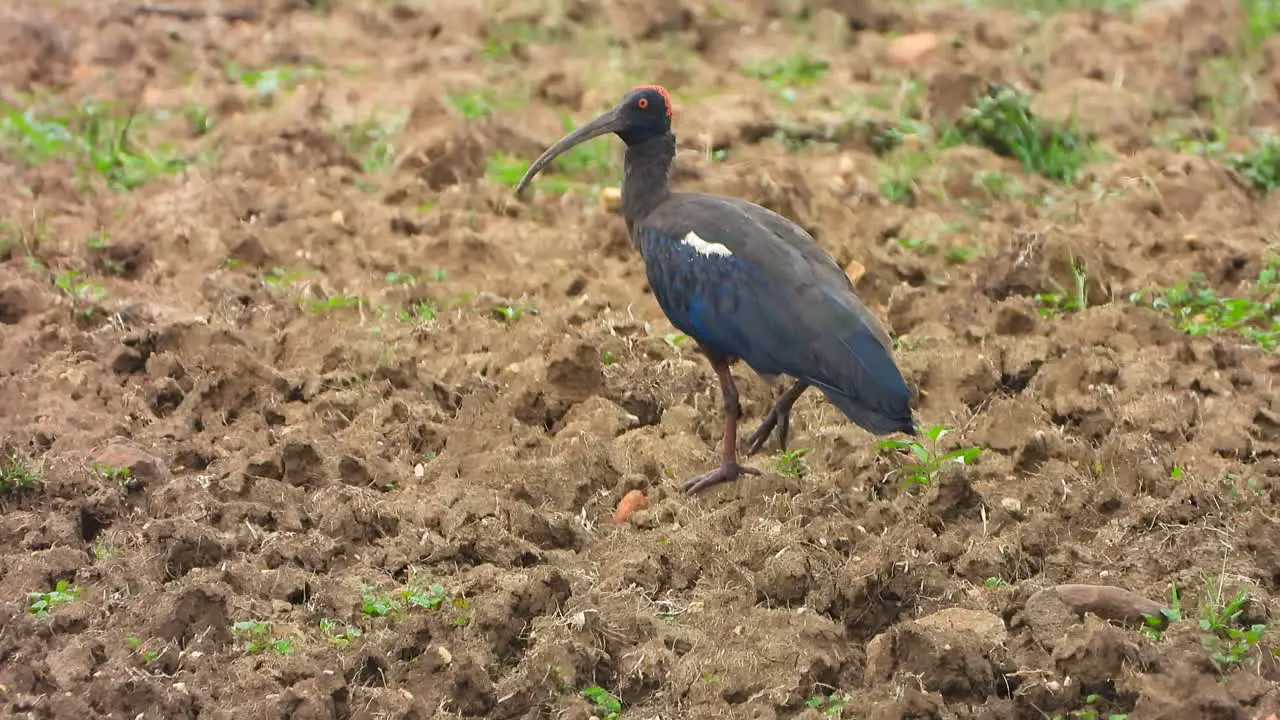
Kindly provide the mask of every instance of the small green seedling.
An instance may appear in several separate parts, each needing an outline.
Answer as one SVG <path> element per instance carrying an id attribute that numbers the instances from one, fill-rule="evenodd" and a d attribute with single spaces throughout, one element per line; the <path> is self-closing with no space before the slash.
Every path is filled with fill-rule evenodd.
<path id="1" fill-rule="evenodd" d="M 592 703 L 594 715 L 601 720 L 617 720 L 622 710 L 622 703 L 620 699 L 599 686 L 591 686 L 580 691 L 580 695 Z"/>
<path id="2" fill-rule="evenodd" d="M 540 313 L 537 308 L 530 306 L 499 305 L 493 308 L 494 315 L 505 322 L 511 323 L 517 320 L 526 314 L 537 315 Z"/>
<path id="3" fill-rule="evenodd" d="M 443 603 L 447 596 L 444 586 L 440 584 L 433 584 L 425 589 L 408 587 L 401 591 L 400 595 L 401 599 L 405 600 L 409 605 L 433 610 L 439 608 Z"/>
<path id="4" fill-rule="evenodd" d="M 1183 618 L 1180 602 L 1180 597 L 1176 585 L 1170 584 L 1170 605 L 1160 610 L 1159 614 L 1154 615 L 1142 613 L 1143 625 L 1140 631 L 1143 635 L 1156 640 L 1160 639 L 1164 631 L 1171 624 L 1179 621 Z"/>
<path id="5" fill-rule="evenodd" d="M 16 456 L 11 456 L 7 459 L 0 460 L 0 495 L 18 495 L 29 492 L 39 487 L 41 483 L 41 477 L 34 471 L 20 458 Z"/>
<path id="6" fill-rule="evenodd" d="M 986 578 L 983 582 L 983 587 L 992 588 L 1009 585 L 1005 580 L 998 576 L 993 576 Z"/>
<path id="7" fill-rule="evenodd" d="M 360 307 L 364 302 L 363 298 L 357 295 L 342 293 L 337 293 L 321 299 L 308 299 L 302 302 L 302 310 L 309 314 L 324 314 L 341 310 Z"/>
<path id="8" fill-rule="evenodd" d="M 37 617 L 48 617 L 52 608 L 58 605 L 70 603 L 79 597 L 80 589 L 71 585 L 68 580 L 58 580 L 53 590 L 45 592 L 31 592 L 27 594 L 28 606 L 28 611 Z"/>
<path id="9" fill-rule="evenodd" d="M 830 694 L 816 694 L 809 697 L 806 701 L 806 706 L 818 710 L 828 717 L 839 717 L 844 707 L 848 703 L 849 697 L 843 693 L 838 692 Z"/>
<path id="10" fill-rule="evenodd" d="M 812 450 L 808 448 L 797 448 L 789 450 L 780 450 L 776 458 L 777 469 L 780 474 L 790 477 L 799 478 L 809 471 L 802 459 Z"/>
<path id="11" fill-rule="evenodd" d="M 124 641 L 127 648 L 141 657 L 144 663 L 150 663 L 157 659 L 164 651 L 146 647 L 146 642 L 135 636 L 131 636 Z"/>
<path id="12" fill-rule="evenodd" d="M 1047 318 L 1067 312 L 1080 312 L 1088 308 L 1088 297 L 1087 290 L 1088 276 L 1083 264 L 1073 257 L 1071 265 L 1073 280 L 1073 289 L 1070 294 L 1060 289 L 1055 291 L 1036 294 L 1036 298 L 1040 305 L 1039 313 L 1043 317 Z"/>
<path id="13" fill-rule="evenodd" d="M 1128 714 L 1120 714 L 1108 713 L 1104 715 L 1095 707 L 1103 699 L 1097 694 L 1090 694 L 1085 697 L 1084 702 L 1085 707 L 1079 710 L 1072 711 L 1065 716 L 1060 714 L 1054 716 L 1054 720 L 1103 720 L 1127 720 Z"/>
<path id="14" fill-rule="evenodd" d="M 69 297 L 77 307 L 77 312 L 85 318 L 92 317 L 98 310 L 102 302 L 107 298 L 108 294 L 104 288 L 90 281 L 81 279 L 84 274 L 75 270 L 67 270 L 54 275 L 53 280 L 55 287 Z"/>
<path id="15" fill-rule="evenodd" d="M 102 479 L 115 483 L 125 490 L 130 490 L 136 487 L 137 482 L 133 472 L 130 468 L 117 466 L 98 461 L 92 461 L 89 468 Z"/>
<path id="16" fill-rule="evenodd" d="M 346 646 L 363 636 L 363 631 L 358 627 L 327 618 L 322 618 L 319 622 L 319 629 L 329 643 L 338 646 Z"/>
<path id="17" fill-rule="evenodd" d="M 288 638 L 277 638 L 273 636 L 270 624 L 264 621 L 254 620 L 246 620 L 235 623 L 232 627 L 232 634 L 244 641 L 242 648 L 243 652 L 248 655 L 257 654 L 270 649 L 280 655 L 290 655 L 293 651 L 293 641 Z"/>
<path id="18" fill-rule="evenodd" d="M 1247 588 L 1240 588 L 1234 597 L 1221 606 L 1211 602 L 1202 602 L 1199 607 L 1201 638 L 1202 646 L 1210 653 L 1210 660 L 1221 674 L 1241 665 L 1260 644 L 1262 637 L 1269 627 L 1265 624 L 1257 623 L 1245 626 L 1239 622 L 1249 598 Z M 1220 592 L 1213 592 L 1213 596 L 1220 596 Z"/>
<path id="19" fill-rule="evenodd" d="M 409 325 L 425 325 L 437 320 L 438 309 L 435 303 L 431 301 L 421 300 L 413 303 L 405 308 L 401 308 L 396 311 L 396 317 L 402 323 Z"/>
<path id="20" fill-rule="evenodd" d="M 982 452 L 979 447 L 963 447 L 940 454 L 938 445 L 941 439 L 952 431 L 941 425 L 937 425 L 921 430 L 928 442 L 928 447 L 916 440 L 887 440 L 879 442 L 877 447 L 882 450 L 908 450 L 918 462 L 901 467 L 899 471 L 905 476 L 908 485 L 928 486 L 945 468 L 948 463 L 967 465 L 972 463 Z"/>

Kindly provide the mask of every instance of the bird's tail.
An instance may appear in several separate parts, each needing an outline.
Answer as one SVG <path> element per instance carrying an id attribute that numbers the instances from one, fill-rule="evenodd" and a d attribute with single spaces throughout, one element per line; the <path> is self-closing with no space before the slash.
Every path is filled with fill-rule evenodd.
<path id="1" fill-rule="evenodd" d="M 912 436 L 917 434 L 911 408 L 911 393 L 889 349 L 879 342 L 877 338 L 864 329 L 825 342 L 819 351 L 826 376 L 806 378 L 821 390 L 828 399 L 852 421 L 869 432 L 880 436 L 900 431 Z"/>
<path id="2" fill-rule="evenodd" d="M 901 432 L 914 437 L 918 432 L 909 409 L 903 414 L 890 415 L 868 407 L 862 400 L 826 387 L 818 386 L 828 400 L 857 425 L 867 431 L 876 435 L 886 435 L 896 432 Z"/>

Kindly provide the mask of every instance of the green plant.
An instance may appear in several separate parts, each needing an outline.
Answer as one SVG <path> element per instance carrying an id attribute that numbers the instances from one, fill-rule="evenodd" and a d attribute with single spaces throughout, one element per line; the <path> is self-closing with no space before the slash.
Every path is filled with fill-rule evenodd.
<path id="1" fill-rule="evenodd" d="M 908 204 L 918 197 L 918 178 L 930 165 L 932 161 L 930 155 L 921 149 L 904 146 L 886 154 L 882 162 L 879 179 L 880 194 L 888 201 L 899 204 Z"/>
<path id="2" fill-rule="evenodd" d="M 1110 713 L 1103 715 L 1096 707 L 1103 699 L 1099 694 L 1089 694 L 1084 699 L 1084 707 L 1079 710 L 1072 711 L 1064 715 L 1060 714 L 1054 715 L 1054 720 L 1101 720 L 1104 716 L 1106 720 L 1127 720 L 1128 715 Z"/>
<path id="3" fill-rule="evenodd" d="M 1179 621 L 1183 618 L 1179 595 L 1176 585 L 1170 584 L 1170 602 L 1168 606 L 1160 610 L 1159 614 L 1154 615 L 1145 613 L 1142 614 L 1143 624 L 1139 632 L 1148 637 L 1158 640 L 1171 623 Z"/>
<path id="4" fill-rule="evenodd" d="M 322 618 L 319 622 L 319 629 L 329 643 L 338 646 L 346 646 L 363 636 L 363 631 L 358 627 L 327 618 Z"/>
<path id="5" fill-rule="evenodd" d="M 159 650 L 146 647 L 147 643 L 135 636 L 131 636 L 126 639 L 125 644 L 128 649 L 137 654 L 142 658 L 144 663 L 149 663 L 157 659 L 163 653 L 163 649 Z"/>
<path id="6" fill-rule="evenodd" d="M 753 59 L 741 63 L 739 68 L 744 75 L 761 80 L 772 89 L 777 90 L 786 102 L 791 103 L 796 99 L 795 88 L 810 85 L 821 79 L 829 70 L 829 61 L 813 57 L 804 51 L 785 56 Z"/>
<path id="7" fill-rule="evenodd" d="M 1203 274 L 1193 273 L 1187 283 L 1160 291 L 1138 291 L 1130 295 L 1130 302 L 1141 302 L 1148 297 L 1152 308 L 1170 315 L 1178 328 L 1189 335 L 1196 336 L 1217 332 L 1232 331 L 1269 352 L 1274 352 L 1280 345 L 1280 256 L 1270 255 L 1264 261 L 1257 277 L 1240 296 L 1224 296 L 1206 285 Z"/>
<path id="8" fill-rule="evenodd" d="M 1280 136 L 1265 134 L 1259 137 L 1255 145 L 1246 152 L 1232 154 L 1227 156 L 1226 161 L 1229 166 L 1249 181 L 1255 188 L 1268 193 L 1280 188 Z M 1280 2 L 1275 6 L 1280 9 Z"/>
<path id="9" fill-rule="evenodd" d="M 104 288 L 90 281 L 82 279 L 83 273 L 73 270 L 65 270 L 53 276 L 53 285 L 66 295 L 78 306 L 77 312 L 84 317 L 92 317 L 100 308 L 101 303 L 107 298 L 108 294 Z"/>
<path id="10" fill-rule="evenodd" d="M 88 98 L 64 114 L 38 113 L 32 108 L 22 109 L 0 103 L 0 150 L 8 151 L 27 163 L 43 162 L 62 157 L 70 159 L 79 170 L 93 172 L 102 176 L 112 190 L 133 190 L 159 176 L 179 172 L 192 162 L 192 158 L 181 156 L 164 147 L 148 150 L 137 146 L 130 138 L 130 131 L 151 121 L 152 117 L 130 114 L 122 116 L 113 106 Z"/>
<path id="11" fill-rule="evenodd" d="M 311 314 L 322 314 L 347 309 L 360 307 L 364 301 L 360 296 L 343 293 L 336 293 L 321 299 L 309 298 L 304 300 L 301 305 L 304 312 Z"/>
<path id="12" fill-rule="evenodd" d="M 601 720 L 617 720 L 622 710 L 622 703 L 620 699 L 599 686 L 591 686 L 580 691 L 580 695 L 592 703 L 595 716 Z"/>
<path id="13" fill-rule="evenodd" d="M 796 448 L 798 449 L 784 450 L 779 451 L 776 458 L 777 467 L 779 473 L 790 477 L 800 478 L 809 470 L 803 462 L 802 458 L 811 451 L 807 448 Z"/>
<path id="14" fill-rule="evenodd" d="M 955 131 L 963 141 L 987 148 L 999 155 L 1017 159 L 1029 170 L 1061 183 L 1074 183 L 1083 167 L 1095 154 L 1090 139 L 1070 122 L 1064 127 L 1042 121 L 1031 112 L 1029 98 L 1011 87 L 996 86 L 963 113 L 956 123 Z"/>
<path id="15" fill-rule="evenodd" d="M 27 593 L 28 611 L 38 617 L 48 617 L 52 608 L 58 605 L 70 603 L 79 597 L 81 590 L 71 585 L 69 581 L 63 579 L 57 581 L 53 590 L 44 592 L 31 592 Z"/>
<path id="16" fill-rule="evenodd" d="M 1259 648 L 1269 625 L 1261 623 L 1243 624 L 1240 619 L 1250 598 L 1247 588 L 1238 588 L 1234 596 L 1224 602 L 1220 586 L 1206 578 L 1204 594 L 1198 606 L 1198 624 L 1201 635 L 1201 645 L 1209 654 L 1209 659 L 1222 675 L 1240 665 Z M 1159 640 L 1169 625 L 1184 619 L 1177 588 L 1171 584 L 1170 589 L 1171 600 L 1168 607 L 1161 610 L 1159 615 L 1143 615 L 1144 624 L 1140 632 L 1155 640 Z"/>
<path id="17" fill-rule="evenodd" d="M 1068 312 L 1079 312 L 1085 310 L 1088 306 L 1087 284 L 1088 280 L 1087 272 L 1082 262 L 1073 258 L 1071 264 L 1073 279 L 1073 286 L 1071 294 L 1060 288 L 1056 291 L 1037 293 L 1036 298 L 1040 306 L 1039 312 L 1044 318 Z"/>
<path id="18" fill-rule="evenodd" d="M 288 638 L 280 638 L 274 637 L 270 624 L 264 621 L 254 620 L 237 621 L 232 627 L 232 635 L 244 641 L 242 649 L 245 654 L 257 654 L 270 649 L 280 655 L 291 655 L 294 649 L 292 640 Z"/>
<path id="19" fill-rule="evenodd" d="M 359 159 L 363 173 L 378 173 L 388 168 L 395 162 L 397 151 L 393 139 L 402 129 L 406 118 L 398 117 L 390 121 L 382 121 L 372 118 L 363 121 L 346 124 L 338 128 L 338 136 L 348 151 Z"/>
<path id="20" fill-rule="evenodd" d="M 421 300 L 413 303 L 406 308 L 397 309 L 396 317 L 402 323 L 414 325 L 423 325 L 437 320 L 438 308 L 434 302 L 427 300 Z"/>
<path id="21" fill-rule="evenodd" d="M 96 474 L 103 479 L 117 484 L 126 489 L 131 489 L 135 483 L 134 472 L 129 468 L 116 466 L 106 463 L 98 461 L 94 461 L 90 463 L 90 469 Z"/>
<path id="22" fill-rule="evenodd" d="M 0 461 L 0 494 L 7 495 L 18 495 L 34 490 L 42 484 L 41 476 L 33 470 L 18 456 L 14 455 Z"/>
<path id="23" fill-rule="evenodd" d="M 839 717 L 849 699 L 844 693 L 837 692 L 829 694 L 816 694 L 809 697 L 806 701 L 806 706 L 818 710 L 828 717 Z"/>
<path id="24" fill-rule="evenodd" d="M 537 315 L 539 311 L 536 307 L 528 306 L 501 305 L 493 307 L 493 312 L 496 317 L 508 323 L 512 323 L 526 314 Z"/>
<path id="25" fill-rule="evenodd" d="M 952 431 L 941 425 L 937 425 L 921 430 L 928 443 L 928 446 L 916 440 L 887 440 L 879 442 L 877 447 L 882 450 L 907 450 L 917 461 L 899 468 L 909 485 L 928 486 L 945 468 L 948 463 L 967 465 L 973 462 L 983 452 L 977 447 L 961 447 L 944 453 L 940 451 L 939 446 L 941 439 Z"/>
<path id="26" fill-rule="evenodd" d="M 1257 623 L 1243 625 L 1240 620 L 1250 596 L 1246 588 L 1239 588 L 1231 599 L 1223 603 L 1220 588 L 1206 582 L 1206 595 L 1213 598 L 1212 602 L 1201 602 L 1199 606 L 1199 626 L 1202 633 L 1201 640 L 1202 646 L 1208 651 L 1210 660 L 1222 674 L 1242 663 L 1260 644 L 1263 635 L 1268 629 L 1267 624 Z"/>

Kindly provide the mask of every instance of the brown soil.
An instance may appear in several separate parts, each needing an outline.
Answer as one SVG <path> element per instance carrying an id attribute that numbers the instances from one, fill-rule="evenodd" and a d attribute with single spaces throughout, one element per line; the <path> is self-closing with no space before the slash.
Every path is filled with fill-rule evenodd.
<path id="1" fill-rule="evenodd" d="M 0 13 L 0 88 L 76 100 L 90 95 L 176 116 L 150 133 L 204 159 L 130 192 L 109 191 L 65 162 L 0 164 L 0 213 L 0 456 L 16 455 L 41 472 L 43 488 L 5 501 L 0 529 L 0 708 L 10 718 L 588 718 L 593 708 L 577 691 L 597 684 L 622 698 L 624 718 L 820 718 L 809 697 L 844 692 L 843 718 L 1044 718 L 1092 709 L 1144 718 L 1257 718 L 1280 709 L 1280 675 L 1270 634 L 1224 677 L 1211 662 L 1194 618 L 1213 584 L 1251 589 L 1243 622 L 1268 623 L 1280 585 L 1280 360 L 1229 335 L 1189 338 L 1127 293 L 1201 272 L 1224 293 L 1258 270 L 1280 215 L 1280 199 L 1254 193 L 1217 163 L 1155 144 L 1153 126 L 1195 125 L 1204 105 L 1197 68 L 1232 49 L 1241 22 L 1235 0 L 1162 3 L 1131 18 L 1073 12 L 1049 18 L 885 2 L 800 2 L 357 0 L 323 11 L 293 0 L 240 0 L 261 15 L 244 23 L 138 15 L 113 2 L 13 0 Z M 792 446 L 811 448 L 799 479 L 756 457 L 766 474 L 686 499 L 678 482 L 716 463 L 721 418 L 714 376 L 699 355 L 674 342 L 620 221 L 588 191 L 557 195 L 547 179 L 522 203 L 485 168 L 498 151 L 528 160 L 562 132 L 562 114 L 581 120 L 643 81 L 675 91 L 679 186 L 743 196 L 773 207 L 810 229 L 839 261 L 864 265 L 859 291 L 892 327 L 923 425 L 946 424 L 985 454 L 921 491 L 905 491 L 891 472 L 899 463 L 812 391 L 795 408 Z M 1021 84 L 1046 116 L 1081 107 L 1111 154 L 1076 191 L 1054 186 L 981 149 L 950 149 L 924 175 L 912 206 L 887 203 L 878 190 L 884 166 L 862 133 L 829 120 L 851 106 L 877 123 L 914 76 L 933 119 L 955 113 L 987 79 Z M 1163 605 L 1175 583 L 1190 620 L 1151 640 L 1099 606 L 1081 616 L 1043 588 L 1066 583 L 1115 585 Z M 831 62 L 826 78 L 801 90 L 795 105 L 735 68 L 741 60 L 806 48 Z M 368 172 L 336 128 L 377 111 L 403 114 L 393 165 Z M 1070 253 L 1088 263 L 1092 308 L 1046 319 L 1033 295 L 1070 283 Z M 444 587 L 443 604 L 375 617 L 361 609 L 362 585 L 388 596 L 409 584 Z M 261 69 L 308 66 L 313 72 L 266 100 L 226 77 L 228 64 Z M 893 36 L 932 32 L 942 40 L 906 71 L 884 62 Z M 101 312 L 87 313 L 49 278 L 73 269 L 107 291 Z M 1252 123 L 1280 123 L 1273 66 L 1257 67 Z M 832 130 L 835 141 L 795 149 L 769 137 L 783 113 L 790 123 Z M 939 237 L 984 251 L 966 263 L 902 247 L 898 239 Z M 61 579 L 82 592 L 43 618 L 28 612 L 27 592 L 50 590 Z M 290 652 L 247 652 L 234 623 L 261 620 Z M 770 386 L 738 368 L 748 429 L 768 407 Z M 435 322 L 408 324 L 375 312 L 430 298 L 440 306 Z M 972 179 L 983 170 L 1015 177 L 1026 196 L 995 197 Z M 489 92 L 496 112 L 469 120 L 446 97 Z M 649 502 L 625 523 L 609 521 L 621 497 L 638 488 Z M 303 305 L 343 291 L 369 302 L 321 313 Z M 322 618 L 363 630 L 349 645 L 327 640 Z M 181 111 L 205 107 L 213 129 L 193 134 Z M 286 289 L 262 280 L 275 267 L 307 272 Z M 598 140 L 612 166 L 597 179 L 617 182 L 618 142 Z M 96 463 L 132 469 L 131 478 L 105 477 Z M 388 272 L 416 274 L 417 286 L 388 283 Z M 503 319 L 494 306 L 538 309 Z"/>

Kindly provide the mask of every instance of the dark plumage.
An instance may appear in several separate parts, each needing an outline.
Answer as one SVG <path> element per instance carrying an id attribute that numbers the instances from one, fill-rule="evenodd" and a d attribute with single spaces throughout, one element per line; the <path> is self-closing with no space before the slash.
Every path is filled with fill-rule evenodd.
<path id="1" fill-rule="evenodd" d="M 748 455 L 758 451 L 775 427 L 785 448 L 790 408 L 808 386 L 815 386 L 854 423 L 878 436 L 899 431 L 915 435 L 910 392 L 892 357 L 890 338 L 858 298 L 849 278 L 801 227 L 774 212 L 741 199 L 698 193 L 670 192 L 667 176 L 676 150 L 671 127 L 672 103 L 666 90 L 658 86 L 638 86 L 621 103 L 561 139 L 533 163 L 516 189 L 519 194 L 539 171 L 571 146 L 612 131 L 627 145 L 622 188 L 622 212 L 630 234 L 645 263 L 647 279 L 660 306 L 673 325 L 696 341 L 716 372 L 724 399 L 725 425 L 722 463 L 719 468 L 684 483 L 686 493 L 760 471 L 738 464 L 736 446 L 737 424 L 741 411 L 730 365 L 739 358 L 761 375 L 789 375 L 797 380 L 780 397 L 748 442 Z"/>

